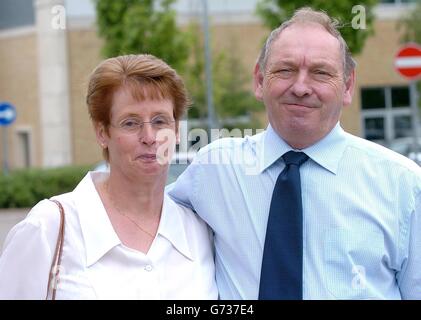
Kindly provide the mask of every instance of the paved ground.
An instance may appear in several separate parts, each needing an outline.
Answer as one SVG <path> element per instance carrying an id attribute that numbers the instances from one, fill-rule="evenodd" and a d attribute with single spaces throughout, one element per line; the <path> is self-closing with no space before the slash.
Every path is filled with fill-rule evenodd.
<path id="1" fill-rule="evenodd" d="M 0 253 L 1 253 L 4 240 L 5 240 L 7 234 L 13 226 L 23 219 L 26 216 L 30 209 L 29 208 L 27 209 L 0 209 Z"/>

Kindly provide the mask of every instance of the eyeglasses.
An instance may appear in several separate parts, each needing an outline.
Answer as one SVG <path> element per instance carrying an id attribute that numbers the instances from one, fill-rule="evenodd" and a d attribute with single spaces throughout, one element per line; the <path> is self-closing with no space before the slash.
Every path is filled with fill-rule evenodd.
<path id="1" fill-rule="evenodd" d="M 175 121 L 174 119 L 161 115 L 159 115 L 152 118 L 151 121 L 140 121 L 134 118 L 128 118 L 121 121 L 117 126 L 110 124 L 114 127 L 118 129 L 127 134 L 133 134 L 137 133 L 143 129 L 145 123 L 150 123 L 152 128 L 155 130 L 159 130 L 163 129 L 170 128 Z"/>

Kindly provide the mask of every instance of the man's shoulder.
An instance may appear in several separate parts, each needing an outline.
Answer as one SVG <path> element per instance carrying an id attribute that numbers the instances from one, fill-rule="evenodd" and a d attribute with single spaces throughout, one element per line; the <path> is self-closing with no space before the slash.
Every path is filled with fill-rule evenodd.
<path id="1" fill-rule="evenodd" d="M 198 151 L 197 156 L 200 158 L 205 157 L 211 154 L 235 154 L 240 151 L 255 151 L 256 145 L 263 141 L 264 131 L 251 136 L 247 135 L 243 137 L 227 137 L 216 140 L 203 147 Z"/>
<path id="2" fill-rule="evenodd" d="M 374 142 L 349 134 L 347 134 L 349 143 L 348 146 L 356 152 L 362 156 L 366 157 L 368 161 L 383 163 L 396 168 L 401 168 L 401 169 L 410 171 L 415 173 L 421 177 L 421 168 L 415 162 L 408 158 L 394 151 Z"/>

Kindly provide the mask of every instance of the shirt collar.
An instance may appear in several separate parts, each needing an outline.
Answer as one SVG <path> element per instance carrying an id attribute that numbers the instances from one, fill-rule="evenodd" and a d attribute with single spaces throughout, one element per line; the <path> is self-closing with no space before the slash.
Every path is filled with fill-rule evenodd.
<path id="1" fill-rule="evenodd" d="M 337 172 L 340 160 L 342 157 L 346 147 L 345 133 L 338 122 L 332 130 L 322 139 L 316 143 L 300 151 L 306 153 L 313 161 L 334 174 Z M 263 157 L 260 173 L 264 171 L 280 158 L 285 153 L 294 149 L 285 142 L 275 131 L 269 124 L 263 139 L 263 149 L 261 153 Z"/>
<path id="2" fill-rule="evenodd" d="M 86 259 L 88 267 L 95 263 L 114 247 L 121 244 L 121 242 L 110 221 L 101 199 L 94 185 L 94 180 L 107 178 L 108 173 L 96 172 L 89 172 L 79 184 L 74 191 L 77 198 L 76 205 L 86 250 Z M 176 204 L 165 194 L 160 223 L 157 233 L 166 238 L 178 251 L 189 259 L 194 260 L 190 247 L 187 240 L 186 228 L 183 210 Z"/>
<path id="3" fill-rule="evenodd" d="M 86 261 L 88 267 L 96 262 L 111 249 L 121 243 L 110 221 L 107 213 L 104 207 L 100 197 L 95 187 L 93 180 L 104 178 L 108 177 L 108 173 L 94 172 L 89 172 L 79 184 L 74 191 L 77 198 L 76 205 L 86 250 Z"/>
<path id="4" fill-rule="evenodd" d="M 158 230 L 158 234 L 166 238 L 178 251 L 189 259 L 194 261 L 194 257 L 187 238 L 187 218 L 181 207 L 174 202 L 166 193 L 164 196 L 163 208 L 162 211 L 160 224 Z"/>

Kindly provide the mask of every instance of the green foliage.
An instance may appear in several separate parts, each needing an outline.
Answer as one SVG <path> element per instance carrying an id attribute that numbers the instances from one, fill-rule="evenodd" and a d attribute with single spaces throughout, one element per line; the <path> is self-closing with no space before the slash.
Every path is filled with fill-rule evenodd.
<path id="1" fill-rule="evenodd" d="M 28 207 L 32 207 L 38 202 L 46 198 L 56 195 L 68 192 L 73 190 L 90 168 L 86 166 L 73 166 L 50 169 L 28 169 L 11 172 L 9 176 L 0 176 L 0 208 Z"/>
<path id="2" fill-rule="evenodd" d="M 189 92 L 192 97 L 193 105 L 188 114 L 190 118 L 205 118 L 207 113 L 206 100 L 206 90 L 204 52 L 201 27 L 196 23 L 191 24 L 187 31 L 181 31 L 176 24 L 176 13 L 171 7 L 175 0 L 126 0 L 122 1 L 108 0 L 95 0 L 99 33 L 104 40 L 103 54 L 107 57 L 132 53 L 150 53 L 164 60 L 182 74 Z M 221 53 L 214 53 L 213 60 L 213 70 L 214 104 L 218 117 L 233 117 L 241 115 L 246 115 L 251 111 L 262 108 L 253 95 L 246 87 L 247 77 L 239 58 L 235 54 L 236 50 L 232 49 L 227 54 Z"/>
<path id="3" fill-rule="evenodd" d="M 323 10 L 330 16 L 336 18 L 341 24 L 340 30 L 352 53 L 357 54 L 361 52 L 367 37 L 373 33 L 373 22 L 374 18 L 372 10 L 373 6 L 377 4 L 378 0 L 346 0 L 336 1 L 314 0 L 297 0 L 293 1 L 275 0 L 259 0 L 257 7 L 257 12 L 261 17 L 266 25 L 271 29 L 275 28 L 291 17 L 296 9 L 303 7 L 310 7 L 316 10 Z M 352 28 L 352 20 L 358 13 L 352 13 L 352 8 L 356 5 L 361 5 L 365 7 L 366 17 L 366 29 L 356 29 Z"/>
<path id="4" fill-rule="evenodd" d="M 213 98 L 216 114 L 217 112 L 218 118 L 231 118 L 248 115 L 252 112 L 262 110 L 264 106 L 256 100 L 252 91 L 250 78 L 247 74 L 239 56 L 235 40 L 234 38 L 231 42 L 231 47 L 227 50 L 219 52 L 213 52 L 212 58 Z M 190 60 L 188 66 L 188 73 L 185 74 L 186 84 L 192 97 L 193 104 L 188 113 L 190 118 L 199 118 L 204 119 L 207 115 L 205 67 L 204 62 L 204 44 L 200 32 L 200 28 L 197 24 L 192 23 L 189 28 L 189 33 L 192 45 Z"/>
<path id="5" fill-rule="evenodd" d="M 241 59 L 236 54 L 238 51 L 233 48 L 225 55 L 220 55 L 219 67 L 215 73 L 217 80 L 215 86 L 215 103 L 217 112 L 220 117 L 236 117 L 250 114 L 250 112 L 262 110 L 262 105 L 257 101 L 252 92 L 252 85 L 249 77 L 248 77 L 244 67 L 241 63 Z"/>
<path id="6" fill-rule="evenodd" d="M 414 9 L 410 11 L 408 15 L 403 18 L 398 24 L 398 27 L 401 31 L 403 28 L 403 34 L 401 38 L 401 42 L 405 43 L 406 42 L 413 42 L 418 43 L 421 47 L 421 0 L 418 0 Z"/>
<path id="7" fill-rule="evenodd" d="M 183 69 L 187 60 L 189 52 L 189 47 L 187 35 L 179 30 L 176 24 L 176 13 L 171 7 L 175 0 L 126 0 L 122 1 L 108 0 L 95 0 L 97 15 L 97 22 L 100 36 L 104 38 L 103 56 L 110 57 L 125 54 L 132 54 L 147 53 L 152 54 L 162 59 L 179 71 Z"/>
<path id="8" fill-rule="evenodd" d="M 203 41 L 200 35 L 200 26 L 196 23 L 191 23 L 188 28 L 189 41 L 190 45 L 190 57 L 187 70 L 183 76 L 188 90 L 192 99 L 192 105 L 188 112 L 188 118 L 204 118 L 206 115 L 206 87 L 205 72 L 204 49 Z M 215 73 L 215 57 L 213 57 L 213 69 L 212 73 Z"/>

